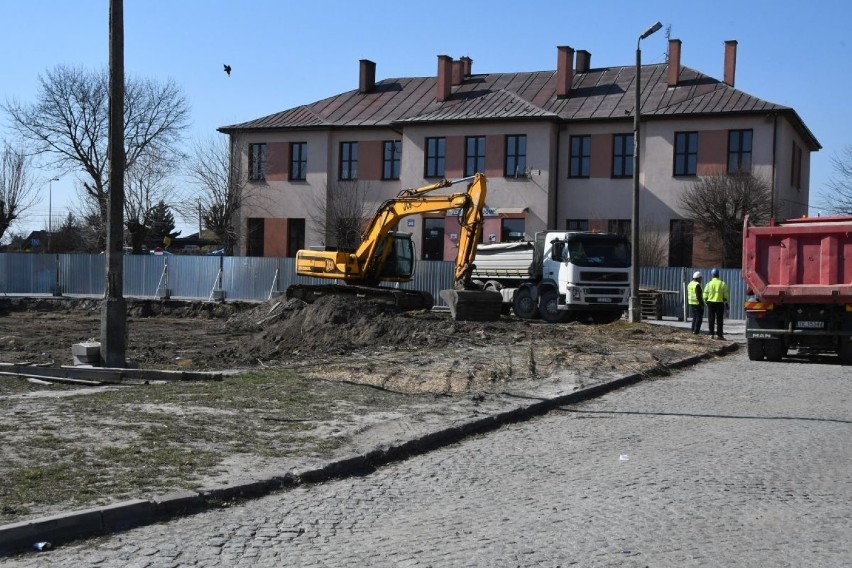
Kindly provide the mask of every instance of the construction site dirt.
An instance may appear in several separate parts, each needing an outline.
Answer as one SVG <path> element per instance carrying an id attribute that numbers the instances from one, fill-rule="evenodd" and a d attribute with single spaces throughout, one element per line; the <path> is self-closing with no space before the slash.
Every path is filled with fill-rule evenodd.
<path id="1" fill-rule="evenodd" d="M 315 378 L 348 381 L 382 387 L 399 392 L 459 394 L 502 389 L 506 382 L 528 379 L 541 379 L 566 373 L 581 374 L 590 379 L 599 374 L 633 372 L 704 351 L 708 343 L 674 328 L 628 324 L 588 325 L 576 322 L 557 325 L 505 316 L 496 322 L 454 322 L 447 312 L 422 311 L 397 313 L 388 305 L 327 296 L 310 305 L 297 300 L 276 299 L 260 304 L 233 302 L 186 302 L 171 300 L 127 300 L 127 326 L 126 357 L 128 365 L 151 369 L 212 370 L 295 368 Z M 74 343 L 100 341 L 101 301 L 92 299 L 8 298 L 0 302 L 0 362 L 60 367 L 72 364 L 71 347 Z"/>
<path id="2" fill-rule="evenodd" d="M 628 374 L 658 370 L 677 360 L 718 350 L 720 344 L 673 327 L 617 322 L 605 325 L 553 324 L 504 315 L 498 322 L 455 322 L 446 311 L 395 312 L 389 306 L 327 296 L 312 304 L 280 298 L 263 303 L 127 300 L 127 365 L 147 369 L 221 372 L 225 379 L 218 384 L 91 386 L 49 384 L 3 373 L 0 377 L 0 431 L 5 437 L 0 453 L 0 524 L 82 507 L 231 482 L 237 479 L 282 471 L 387 443 L 410 432 L 493 410 L 507 397 L 543 397 L 571 391 Z M 71 344 L 100 340 L 101 299 L 7 298 L 0 299 L 0 362 L 32 365 L 35 376 L 39 367 L 72 365 Z"/>

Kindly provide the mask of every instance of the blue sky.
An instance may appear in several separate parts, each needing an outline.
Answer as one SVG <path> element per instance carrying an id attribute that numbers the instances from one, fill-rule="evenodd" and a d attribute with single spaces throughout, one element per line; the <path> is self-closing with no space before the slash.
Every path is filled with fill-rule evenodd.
<path id="1" fill-rule="evenodd" d="M 682 40 L 682 64 L 721 79 L 725 40 L 738 40 L 736 87 L 760 98 L 794 108 L 824 147 L 811 158 L 811 215 L 819 211 L 820 194 L 832 176 L 831 158 L 852 142 L 848 96 L 852 89 L 852 43 L 848 30 L 852 17 L 852 2 L 839 0 L 678 2 L 658 0 L 601 2 L 470 0 L 397 1 L 321 0 L 295 2 L 288 0 L 125 0 L 125 73 L 163 80 L 170 78 L 181 86 L 192 108 L 188 141 L 212 135 L 217 127 L 256 118 L 358 87 L 358 59 L 371 59 L 377 63 L 377 78 L 434 75 L 439 54 L 472 57 L 474 73 L 555 70 L 557 44 L 591 51 L 593 67 L 634 64 L 637 37 L 657 19 L 670 28 L 671 37 Z M 39 75 L 59 64 L 80 65 L 94 70 L 105 68 L 108 60 L 108 0 L 0 0 L 0 19 L 5 23 L 0 38 L 0 100 L 34 101 Z M 73 174 L 52 183 L 54 218 L 76 209 L 77 200 Z M 642 42 L 643 63 L 663 62 L 667 43 L 664 29 Z M 46 195 L 19 230 L 44 228 L 47 224 L 48 200 Z M 0 137 L 8 136 L 7 117 L 0 115 Z M 229 78 L 223 71 L 224 62 L 234 68 Z M 194 228 L 181 223 L 185 235 Z"/>

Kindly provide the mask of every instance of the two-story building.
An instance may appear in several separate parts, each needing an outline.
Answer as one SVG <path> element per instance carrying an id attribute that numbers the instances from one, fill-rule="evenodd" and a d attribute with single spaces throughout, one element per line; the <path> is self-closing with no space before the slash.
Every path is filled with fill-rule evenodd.
<path id="1" fill-rule="evenodd" d="M 344 191 L 358 191 L 369 202 L 367 209 L 407 188 L 484 172 L 489 182 L 484 242 L 530 239 L 536 231 L 548 228 L 615 231 L 630 235 L 633 187 L 633 130 L 636 66 L 593 68 L 589 51 L 557 47 L 555 71 L 474 74 L 468 56 L 456 60 L 440 54 L 436 76 L 392 78 L 376 81 L 376 63 L 361 59 L 358 88 L 269 116 L 218 129 L 231 137 L 232 154 L 239 163 L 248 198 L 238 214 L 239 253 L 251 256 L 292 256 L 303 247 L 335 244 L 321 218 L 323 205 Z M 777 218 L 807 214 L 810 154 L 821 146 L 794 109 L 757 98 L 735 88 L 736 41 L 725 42 L 723 81 L 681 65 L 681 40 L 669 40 L 668 62 L 641 67 L 640 227 L 658 232 L 668 244 L 670 266 L 713 264 L 683 213 L 679 195 L 702 176 L 748 171 L 770 183 Z M 407 218 L 400 229 L 413 234 L 422 259 L 453 259 L 458 224 L 452 212 L 432 216 Z"/>

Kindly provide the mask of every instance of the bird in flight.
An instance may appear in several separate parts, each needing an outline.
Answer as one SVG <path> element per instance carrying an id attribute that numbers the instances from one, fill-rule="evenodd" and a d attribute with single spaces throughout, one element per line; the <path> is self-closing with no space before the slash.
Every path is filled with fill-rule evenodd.
<path id="1" fill-rule="evenodd" d="M 231 72 L 231 66 L 227 64 L 224 64 L 224 70 L 227 75 L 230 76 Z"/>

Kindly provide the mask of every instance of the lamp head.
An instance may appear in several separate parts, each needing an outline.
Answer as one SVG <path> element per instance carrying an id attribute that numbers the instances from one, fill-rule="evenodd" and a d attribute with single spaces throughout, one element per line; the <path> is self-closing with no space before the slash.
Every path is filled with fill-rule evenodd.
<path id="1" fill-rule="evenodd" d="M 651 26 L 640 36 L 640 40 L 644 39 L 656 32 L 662 28 L 662 23 L 658 21 Z"/>

